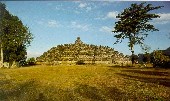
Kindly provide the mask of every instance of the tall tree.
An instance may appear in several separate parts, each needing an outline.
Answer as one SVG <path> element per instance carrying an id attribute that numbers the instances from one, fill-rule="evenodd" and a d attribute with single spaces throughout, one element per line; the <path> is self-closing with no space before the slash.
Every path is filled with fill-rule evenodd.
<path id="1" fill-rule="evenodd" d="M 150 11 L 158 9 L 159 9 L 163 6 L 159 6 L 153 7 L 152 4 L 146 4 L 145 2 L 140 4 L 133 3 L 135 4 L 131 4 L 131 7 L 124 9 L 124 11 L 116 16 L 120 20 L 114 24 L 116 24 L 113 31 L 111 32 L 117 33 L 119 33 L 114 36 L 118 40 L 114 43 L 117 44 L 118 42 L 122 42 L 122 39 L 126 39 L 125 38 L 129 39 L 128 45 L 130 48 L 132 55 L 132 60 L 131 58 L 132 64 L 133 65 L 134 63 L 134 58 L 133 60 L 134 52 L 134 45 L 138 44 L 141 45 L 144 43 L 144 39 L 146 38 L 148 34 L 147 32 L 152 31 L 150 32 L 156 31 L 160 31 L 154 27 L 155 26 L 151 24 L 148 22 L 154 18 L 159 18 L 160 16 L 156 14 L 150 12 Z"/>
<path id="2" fill-rule="evenodd" d="M 1 57 L 0 60 L 0 67 L 4 66 L 3 65 L 3 51 L 2 38 L 2 19 L 6 17 L 6 19 L 9 15 L 9 14 L 5 8 L 6 8 L 5 4 L 4 4 L 0 2 L 0 54 L 1 52 L 0 57 Z M 6 15 L 6 16 L 5 17 L 5 15 Z"/>
<path id="3" fill-rule="evenodd" d="M 31 33 L 30 32 L 28 27 L 24 25 L 20 19 L 18 17 L 11 14 L 10 13 L 6 8 L 5 4 L 0 3 L 0 13 L 1 17 L 0 24 L 0 32 L 1 56 L 1 61 L 5 60 L 7 62 L 12 62 L 10 61 L 18 62 L 23 59 L 24 59 L 27 54 L 26 51 L 26 47 L 30 45 L 30 41 L 31 42 L 33 38 Z"/>

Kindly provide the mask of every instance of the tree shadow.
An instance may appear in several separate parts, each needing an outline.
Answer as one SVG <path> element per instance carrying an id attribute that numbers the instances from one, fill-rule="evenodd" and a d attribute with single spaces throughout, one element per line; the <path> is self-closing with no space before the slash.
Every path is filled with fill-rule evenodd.
<path id="1" fill-rule="evenodd" d="M 115 65 L 117 66 L 107 66 L 107 67 L 115 69 L 113 68 L 117 68 L 128 69 L 141 69 L 139 67 L 131 66 L 121 66 L 117 65 L 119 66 Z M 150 67 L 145 67 L 146 69 Z"/>
<path id="2" fill-rule="evenodd" d="M 124 101 L 130 99 L 131 95 L 129 95 L 129 94 L 122 91 L 115 87 L 106 87 L 104 92 L 103 92 L 107 98 L 115 101 Z M 134 95 L 133 98 L 134 99 L 135 99 Z"/>
<path id="3" fill-rule="evenodd" d="M 108 66 L 106 67 L 115 68 L 120 68 L 133 69 L 151 69 L 151 67 L 147 66 L 146 67 L 142 67 L 142 68 L 137 64 L 136 66 L 128 65 L 122 65 L 124 66 L 118 65 Z M 161 68 L 154 68 L 157 69 L 163 69 Z"/>
<path id="4" fill-rule="evenodd" d="M 131 75 L 119 73 L 115 73 L 126 78 L 130 78 L 131 79 L 136 80 L 147 83 L 154 83 L 160 85 L 167 86 L 165 87 L 170 87 L 170 79 L 166 78 L 155 78 L 157 77 L 153 78 L 138 76 L 136 76 L 132 75 L 134 76 Z"/>
<path id="5" fill-rule="evenodd" d="M 113 101 L 111 100 L 119 101 L 131 99 L 132 100 L 136 100 L 140 99 L 138 97 L 127 92 L 124 92 L 116 87 L 108 87 L 108 85 L 103 85 L 102 88 L 99 88 L 91 86 L 84 84 L 77 84 L 76 88 L 72 89 L 59 89 L 51 85 L 46 86 L 42 88 L 43 87 L 38 88 L 38 86 L 41 86 L 34 80 L 28 80 L 25 82 L 21 82 L 23 83 L 18 84 L 11 89 L 7 89 L 7 90 L 2 88 L 2 90 L 0 87 L 0 101 L 7 101 L 12 100 L 19 101 L 17 100 L 28 101 L 80 101 L 84 100 L 81 98 L 84 98 L 88 100 L 97 101 L 106 101 L 108 100 Z M 8 85 L 13 85 L 12 82 L 7 81 L 6 80 L 4 84 L 11 83 Z"/>
<path id="6" fill-rule="evenodd" d="M 38 90 L 37 92 L 35 82 L 34 80 L 30 80 L 25 82 L 24 83 L 16 84 L 11 81 L 6 81 L 8 82 L 1 81 L 4 82 L 5 85 L 3 86 L 10 86 L 10 88 L 5 88 L 7 89 L 1 88 L 0 91 L 0 101 L 16 100 L 19 99 L 27 100 L 31 99 L 29 100 L 34 100 L 36 97 L 38 93 Z"/>
<path id="7" fill-rule="evenodd" d="M 80 84 L 75 90 L 76 94 L 77 93 L 84 98 L 89 99 L 93 101 L 105 101 L 109 99 L 109 100 L 118 101 L 127 100 L 129 97 L 129 95 L 124 92 L 123 92 L 117 88 L 115 87 L 107 87 L 106 85 L 102 86 L 105 88 L 99 89 L 98 88 L 87 85 L 84 85 Z"/>
<path id="8" fill-rule="evenodd" d="M 78 86 L 75 90 L 76 93 L 81 94 L 79 95 L 85 98 L 99 101 L 104 101 L 104 100 L 100 95 L 100 90 L 95 87 L 93 87 L 86 85 L 82 85 L 82 84 Z"/>
<path id="9" fill-rule="evenodd" d="M 134 66 L 125 66 L 115 65 L 113 66 L 109 66 L 107 67 L 118 68 L 132 68 Z"/>
<path id="10" fill-rule="evenodd" d="M 42 90 L 46 93 L 40 93 L 38 99 L 34 100 L 37 101 L 79 101 L 79 98 L 76 98 L 75 93 L 74 95 L 74 90 L 72 89 L 65 89 L 57 88 L 53 86 L 47 86 L 49 87 L 44 87 L 46 88 Z"/>
<path id="11" fill-rule="evenodd" d="M 135 70 L 121 70 L 124 72 L 128 72 L 135 73 L 148 75 L 161 76 L 170 76 L 170 73 L 169 72 L 155 71 L 151 70 L 153 71 L 150 71 L 146 70 L 148 71 Z"/>
<path id="12" fill-rule="evenodd" d="M 0 84 L 1 86 L 7 84 L 8 84 L 12 81 L 8 80 L 0 80 Z"/>
<path id="13" fill-rule="evenodd" d="M 59 89 L 50 85 L 42 87 L 40 83 L 35 80 L 31 80 L 33 79 L 29 80 L 28 80 L 20 82 L 15 83 L 11 81 L 8 80 L 4 80 L 0 82 L 1 86 L 3 85 L 6 88 L 1 87 L 0 90 L 0 101 L 78 101 L 76 97 L 74 95 L 74 91 L 69 89 L 67 90 Z"/>
<path id="14" fill-rule="evenodd" d="M 43 93 L 39 93 L 38 98 L 34 101 L 47 101 L 47 100 Z"/>

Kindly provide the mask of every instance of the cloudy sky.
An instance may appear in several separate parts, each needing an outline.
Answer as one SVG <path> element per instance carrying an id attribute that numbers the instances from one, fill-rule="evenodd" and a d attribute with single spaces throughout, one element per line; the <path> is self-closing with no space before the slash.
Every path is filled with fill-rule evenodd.
<path id="1" fill-rule="evenodd" d="M 22 20 L 25 25 L 27 25 L 34 36 L 34 39 L 27 51 L 28 51 L 28 57 L 35 57 L 40 55 L 51 48 L 60 44 L 74 43 L 77 37 L 80 37 L 83 42 L 89 44 L 102 45 L 111 47 L 127 55 L 131 54 L 129 49 L 127 45 L 128 40 L 124 40 L 121 44 L 113 45 L 116 40 L 114 37 L 115 33 L 110 32 L 114 29 L 115 23 L 118 19 L 116 17 L 117 14 L 122 12 L 124 8 L 128 7 L 133 3 L 139 3 L 141 2 L 121 1 L 113 1 L 115 2 L 109 1 L 72 1 L 5 1 L 7 8 L 11 13 L 18 16 Z M 165 49 L 170 47 L 170 6 L 170 2 L 155 1 L 151 2 L 146 2 L 152 4 L 155 6 L 165 6 L 161 9 L 152 12 L 159 14 L 162 18 L 152 20 L 151 23 L 155 25 L 155 27 L 159 29 L 159 32 L 153 32 L 148 34 L 150 35 L 146 38 L 145 43 L 151 47 L 151 51 L 158 49 Z M 142 52 L 139 46 L 135 46 L 135 54 L 142 53 Z"/>

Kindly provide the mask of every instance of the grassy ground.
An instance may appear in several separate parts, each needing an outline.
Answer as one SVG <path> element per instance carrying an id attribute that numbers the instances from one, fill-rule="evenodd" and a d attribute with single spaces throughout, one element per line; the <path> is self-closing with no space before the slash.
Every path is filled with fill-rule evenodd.
<path id="1" fill-rule="evenodd" d="M 141 68 L 123 67 L 119 67 L 96 65 L 98 66 L 90 65 L 78 66 L 74 65 L 70 66 L 65 65 L 65 66 L 60 65 L 58 66 L 37 66 L 29 67 L 14 69 L 0 69 L 0 101 L 115 101 L 113 100 L 119 101 L 123 100 L 136 101 L 150 100 L 157 101 L 168 101 L 170 98 L 170 70 L 162 69 Z"/>

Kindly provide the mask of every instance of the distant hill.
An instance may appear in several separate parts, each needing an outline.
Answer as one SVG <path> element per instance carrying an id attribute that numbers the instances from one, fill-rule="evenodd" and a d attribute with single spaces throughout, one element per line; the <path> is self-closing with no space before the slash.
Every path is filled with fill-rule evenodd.
<path id="1" fill-rule="evenodd" d="M 58 63 L 65 62 L 70 63 L 74 63 L 79 60 L 82 60 L 86 62 L 87 63 L 116 63 L 118 61 L 122 61 L 127 60 L 129 59 L 122 54 L 117 51 L 114 50 L 114 49 L 107 46 L 101 46 L 86 44 L 81 41 L 80 37 L 77 37 L 77 41 L 76 39 L 75 43 L 71 44 L 58 45 L 57 47 L 53 47 L 49 50 L 48 51 L 43 53 L 43 55 L 42 55 L 36 59 L 38 62 L 51 63 L 53 64 Z"/>

